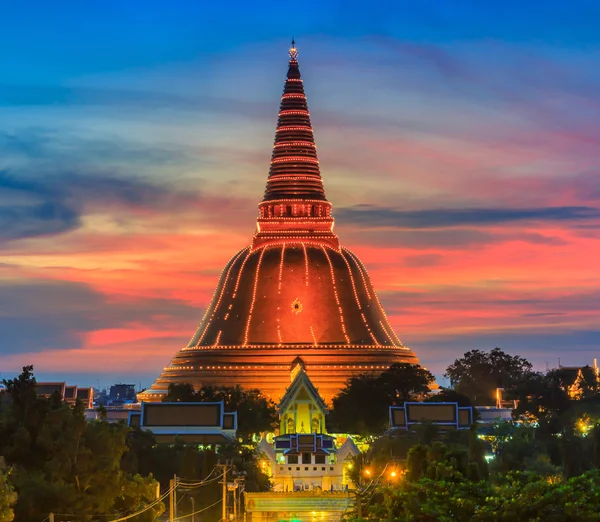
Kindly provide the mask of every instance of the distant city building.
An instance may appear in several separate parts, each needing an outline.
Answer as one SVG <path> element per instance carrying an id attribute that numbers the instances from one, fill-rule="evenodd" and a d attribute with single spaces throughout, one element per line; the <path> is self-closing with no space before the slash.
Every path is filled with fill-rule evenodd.
<path id="1" fill-rule="evenodd" d="M 341 245 L 335 232 L 331 203 L 327 200 L 321 176 L 309 111 L 297 59 L 298 50 L 292 47 L 277 123 L 275 140 L 265 194 L 260 204 L 255 235 L 250 244 L 235 254 L 223 270 L 211 303 L 190 342 L 177 353 L 150 389 L 140 392 L 139 401 L 160 401 L 171 383 L 191 383 L 195 386 L 212 385 L 257 388 L 277 402 L 283 396 L 288 382 L 288 370 L 294 358 L 301 354 L 311 377 L 326 402 L 339 392 L 349 378 L 363 374 L 377 375 L 396 362 L 418 363 L 415 354 L 400 341 L 389 322 L 365 267 L 355 254 Z"/>
<path id="2" fill-rule="evenodd" d="M 83 404 L 85 408 L 93 408 L 94 397 L 93 388 L 89 387 L 79 387 L 75 385 L 67 385 L 66 382 L 36 382 L 36 393 L 40 396 L 48 398 L 55 394 L 57 394 L 63 400 L 69 404 L 74 405 L 77 400 L 80 400 Z"/>
<path id="3" fill-rule="evenodd" d="M 134 384 L 115 384 L 110 387 L 110 391 L 108 395 L 109 399 L 113 404 L 119 402 L 123 403 L 129 401 L 136 402 L 136 393 Z"/>

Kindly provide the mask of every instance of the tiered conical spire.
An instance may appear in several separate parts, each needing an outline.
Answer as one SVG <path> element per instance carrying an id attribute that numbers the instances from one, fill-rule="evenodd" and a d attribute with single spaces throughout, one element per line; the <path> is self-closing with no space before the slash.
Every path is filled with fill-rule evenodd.
<path id="1" fill-rule="evenodd" d="M 306 239 L 325 242 L 335 247 L 339 247 L 337 238 L 333 233 L 333 219 L 331 215 L 331 206 L 326 198 L 320 172 L 312 126 L 298 63 L 298 52 L 292 39 L 292 46 L 289 51 L 290 60 L 279 112 L 275 139 L 267 185 L 264 197 L 259 206 L 260 211 L 256 235 L 253 242 L 253 247 L 273 240 Z"/>
<path id="2" fill-rule="evenodd" d="M 281 101 L 274 146 L 266 192 L 263 201 L 269 201 L 281 199 L 301 199 L 326 200 L 321 178 L 311 122 L 297 58 L 298 52 L 293 41 L 289 52 L 290 58 L 287 76 Z"/>

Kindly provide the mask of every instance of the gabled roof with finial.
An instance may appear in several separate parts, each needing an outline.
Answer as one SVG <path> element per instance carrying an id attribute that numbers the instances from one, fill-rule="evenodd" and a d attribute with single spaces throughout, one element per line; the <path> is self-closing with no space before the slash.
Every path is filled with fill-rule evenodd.
<path id="1" fill-rule="evenodd" d="M 318 391 L 310 380 L 303 367 L 296 366 L 292 371 L 297 371 L 295 377 L 283 396 L 278 406 L 278 410 L 279 414 L 283 414 L 288 408 L 297 398 L 304 389 L 313 402 L 321 411 L 321 413 L 326 414 L 327 410 L 326 404 L 321 397 Z"/>

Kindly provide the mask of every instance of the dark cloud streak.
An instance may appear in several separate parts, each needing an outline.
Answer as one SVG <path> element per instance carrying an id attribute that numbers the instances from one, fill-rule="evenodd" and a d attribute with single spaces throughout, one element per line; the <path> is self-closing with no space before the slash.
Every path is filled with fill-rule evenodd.
<path id="1" fill-rule="evenodd" d="M 369 205 L 357 205 L 352 207 L 344 207 L 336 210 L 336 217 L 346 223 L 375 228 L 405 228 L 412 229 L 447 228 L 465 226 L 503 224 L 521 222 L 580 222 L 600 219 L 600 209 L 586 206 L 545 207 L 535 208 L 468 208 L 460 209 L 442 208 L 404 211 L 392 208 L 380 207 Z"/>

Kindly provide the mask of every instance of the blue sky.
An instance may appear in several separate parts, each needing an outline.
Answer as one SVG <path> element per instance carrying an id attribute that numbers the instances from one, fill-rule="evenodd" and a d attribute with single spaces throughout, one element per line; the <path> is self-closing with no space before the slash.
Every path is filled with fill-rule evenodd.
<path id="1" fill-rule="evenodd" d="M 3 5 L 0 20 L 0 327 L 0 368 L 9 374 L 32 362 L 42 377 L 67 376 L 90 383 L 120 380 L 149 383 L 192 334 L 212 294 L 220 270 L 231 254 L 249 242 L 265 180 L 290 39 L 296 37 L 327 195 L 333 204 L 339 238 L 366 263 L 398 335 L 437 374 L 467 349 L 500 347 L 529 358 L 541 369 L 558 361 L 590 364 L 600 345 L 600 276 L 595 261 L 600 251 L 600 126 L 600 8 L 598 2 L 493 2 L 416 1 L 364 3 L 354 2 L 22 2 Z"/>

